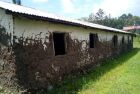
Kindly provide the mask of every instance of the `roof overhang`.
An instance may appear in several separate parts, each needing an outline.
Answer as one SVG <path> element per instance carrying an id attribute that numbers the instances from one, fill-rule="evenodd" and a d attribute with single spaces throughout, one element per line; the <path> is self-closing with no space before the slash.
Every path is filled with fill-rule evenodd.
<path id="1" fill-rule="evenodd" d="M 6 10 L 7 15 L 8 14 L 11 14 L 16 17 L 17 16 L 19 16 L 27 18 L 33 20 L 37 20 L 48 21 L 49 22 L 61 24 L 74 26 L 88 29 L 94 29 L 103 30 L 107 32 L 117 33 L 126 34 L 135 35 L 135 34 L 128 32 L 121 32 L 109 30 L 106 29 L 93 27 L 84 25 L 83 24 L 70 22 L 58 19 L 55 19 L 47 17 L 42 17 L 34 15 L 32 15 L 21 13 L 13 12 L 9 10 Z"/>

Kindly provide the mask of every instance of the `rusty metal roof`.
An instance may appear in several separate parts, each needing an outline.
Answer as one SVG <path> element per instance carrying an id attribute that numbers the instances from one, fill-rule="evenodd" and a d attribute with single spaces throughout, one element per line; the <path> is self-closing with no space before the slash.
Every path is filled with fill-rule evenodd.
<path id="1" fill-rule="evenodd" d="M 64 16 L 58 16 L 50 13 L 44 12 L 43 12 L 39 10 L 27 7 L 14 4 L 1 1 L 0 2 L 0 8 L 2 8 L 6 10 L 11 11 L 13 13 L 17 13 L 27 15 L 33 16 L 40 17 L 53 20 L 55 21 L 59 21 L 60 23 L 63 22 L 70 24 L 77 25 L 85 27 L 95 28 L 100 29 L 112 31 L 117 32 L 124 33 L 128 33 L 128 34 L 130 33 L 122 30 L 121 30 L 105 26 L 97 24 L 85 22 L 83 21 L 75 20 L 68 18 L 62 17 Z"/>
<path id="2" fill-rule="evenodd" d="M 134 30 L 140 30 L 140 26 L 126 26 L 128 27 L 123 27 L 124 32 L 125 31 Z"/>

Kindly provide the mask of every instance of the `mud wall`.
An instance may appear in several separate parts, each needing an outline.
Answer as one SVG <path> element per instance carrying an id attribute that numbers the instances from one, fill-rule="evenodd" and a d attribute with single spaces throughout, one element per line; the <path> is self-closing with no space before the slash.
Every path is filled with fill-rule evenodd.
<path id="1" fill-rule="evenodd" d="M 13 36 L 12 38 L 13 32 L 13 19 L 12 15 L 7 15 L 5 11 L 5 10 L 0 8 L 0 85 L 5 87 L 9 87 L 13 88 L 15 85 L 15 87 L 18 86 L 15 82 L 17 81 L 16 76 L 16 72 L 15 74 L 16 70 L 15 61 L 13 53 L 12 44 Z"/>
<path id="2" fill-rule="evenodd" d="M 57 82 L 62 80 L 64 76 L 76 71 L 77 72 L 81 72 L 86 70 L 90 67 L 88 66 L 94 65 L 100 60 L 104 58 L 120 54 L 122 51 L 126 51 L 130 48 L 132 47 L 130 42 L 129 44 L 128 41 L 128 35 L 125 34 L 113 33 L 95 29 L 89 29 L 59 24 L 48 22 L 47 22 L 32 20 L 26 18 L 20 17 L 16 17 L 14 20 L 14 25 L 15 25 L 14 29 L 15 33 L 14 46 L 14 50 L 16 58 L 17 66 L 19 66 L 18 73 L 17 73 L 20 80 L 19 80 L 22 85 L 25 84 L 26 87 L 36 88 L 41 87 L 46 87 L 47 85 L 51 85 Z M 53 32 L 56 32 L 65 33 L 66 53 L 65 55 L 61 55 L 55 56 L 53 41 Z M 96 47 L 94 48 L 89 48 L 89 34 L 92 33 L 97 34 L 98 37 L 96 43 Z M 112 39 L 114 35 L 118 35 L 118 45 L 114 47 L 113 44 Z M 124 35 L 124 42 L 122 45 L 122 38 Z M 27 83 L 24 82 L 26 81 Z"/>
<path id="3" fill-rule="evenodd" d="M 72 72 L 81 72 L 86 71 L 89 67 L 94 65 L 100 60 L 104 58 L 110 57 L 115 55 L 119 55 L 121 52 L 129 50 L 132 47 L 131 44 L 126 44 L 120 45 L 113 47 L 112 41 L 108 42 L 100 42 L 99 39 L 96 43 L 96 47 L 94 48 L 89 48 L 89 42 L 85 40 L 81 41 L 77 39 L 72 39 L 70 35 L 67 33 L 65 37 L 65 41 L 67 44 L 66 50 L 66 54 L 64 55 L 60 55 L 56 56 L 54 55 L 53 42 L 52 33 L 50 33 L 49 37 L 47 37 L 45 41 L 39 38 L 35 39 L 25 38 L 20 38 L 20 41 L 17 43 L 15 43 L 13 48 L 16 64 L 17 69 L 16 73 L 20 84 L 25 86 L 28 88 L 38 88 L 42 87 L 42 88 L 55 83 L 62 80 L 64 76 L 65 76 Z M 50 40 L 47 43 L 46 40 Z M 85 45 L 83 49 L 83 44 Z"/>
<path id="4" fill-rule="evenodd" d="M 87 70 L 91 65 L 93 66 L 100 60 L 104 58 L 120 54 L 121 52 L 126 51 L 132 48 L 132 40 L 131 42 L 127 39 L 129 35 L 116 33 L 112 33 L 104 31 L 98 30 L 74 27 L 58 24 L 47 22 L 37 21 L 24 18 L 20 17 L 16 17 L 18 18 L 14 18 L 14 22 L 13 23 L 14 27 L 14 31 L 13 36 L 9 34 L 3 33 L 1 34 L 1 38 L 4 34 L 7 41 L 6 41 L 6 42 L 1 41 L 1 59 L 4 64 L 4 66 L 7 65 L 5 68 L 1 67 L 3 71 L 1 72 L 0 76 L 3 77 L 3 75 L 11 74 L 11 76 L 5 77 L 6 85 L 6 83 L 15 81 L 19 85 L 29 89 L 30 88 L 36 89 L 39 88 L 45 88 L 49 85 L 51 85 L 59 81 L 63 80 L 63 77 L 73 72 L 82 72 Z M 61 55 L 55 56 L 53 41 L 53 32 L 61 32 L 65 33 L 66 53 L 65 55 Z M 90 48 L 89 45 L 89 33 L 93 33 L 97 34 L 96 48 Z M 112 39 L 114 35 L 118 35 L 118 44 L 117 46 L 113 46 L 113 44 Z M 9 46 L 7 42 L 11 40 L 11 36 L 13 37 L 12 43 Z M 123 35 L 125 38 L 123 45 L 122 43 L 122 39 Z M 11 85 L 13 84 L 9 84 L 7 85 Z M 8 74 L 3 74 L 6 73 Z"/>
<path id="5" fill-rule="evenodd" d="M 6 31 L 5 27 L 1 26 L 0 27 L 0 86 L 6 87 L 15 88 L 20 85 L 17 84 L 16 72 L 15 57 L 13 54 L 14 52 L 13 53 L 13 48 L 11 44 L 11 33 L 6 32 Z"/>
<path id="6" fill-rule="evenodd" d="M 5 10 L 0 8 L 0 25 L 4 27 L 7 33 L 11 33 L 12 35 L 13 29 L 13 16 L 11 15 L 7 15 Z"/>

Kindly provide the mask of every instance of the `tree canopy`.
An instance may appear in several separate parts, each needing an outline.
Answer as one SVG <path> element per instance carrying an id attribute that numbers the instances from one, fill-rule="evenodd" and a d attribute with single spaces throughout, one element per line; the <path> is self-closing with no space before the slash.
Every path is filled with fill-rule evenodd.
<path id="1" fill-rule="evenodd" d="M 121 29 L 123 29 L 124 26 L 127 26 L 140 25 L 140 17 L 139 16 L 135 16 L 130 13 L 128 14 L 122 14 L 121 16 L 117 17 L 111 17 L 109 13 L 109 15 L 105 14 L 106 13 L 102 10 L 104 9 L 99 9 L 97 13 L 93 14 L 95 13 L 91 13 L 88 17 L 84 17 L 79 20 L 82 20 L 87 21 L 93 23 L 99 24 L 111 27 Z"/>
<path id="2" fill-rule="evenodd" d="M 13 3 L 19 5 L 21 5 L 21 0 L 12 0 Z"/>

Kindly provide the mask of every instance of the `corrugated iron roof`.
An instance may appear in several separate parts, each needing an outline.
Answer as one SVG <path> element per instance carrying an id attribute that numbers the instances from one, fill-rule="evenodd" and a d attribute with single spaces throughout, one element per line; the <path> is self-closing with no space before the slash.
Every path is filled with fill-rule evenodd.
<path id="1" fill-rule="evenodd" d="M 128 27 L 123 27 L 124 32 L 125 31 L 134 30 L 139 30 L 140 28 L 140 26 L 126 26 Z"/>
<path id="2" fill-rule="evenodd" d="M 64 21 L 68 23 L 78 24 L 82 26 L 100 29 L 108 30 L 116 32 L 124 33 L 128 33 L 130 32 L 125 32 L 125 31 L 109 27 L 97 24 L 90 23 L 82 21 L 76 20 L 71 19 L 60 16 L 55 15 L 50 13 L 40 11 L 40 10 L 35 9 L 31 8 L 18 5 L 4 2 L 0 1 L 0 8 L 2 8 L 10 11 L 14 13 L 19 13 L 27 15 L 35 16 L 39 17 L 48 18 L 61 21 Z"/>

